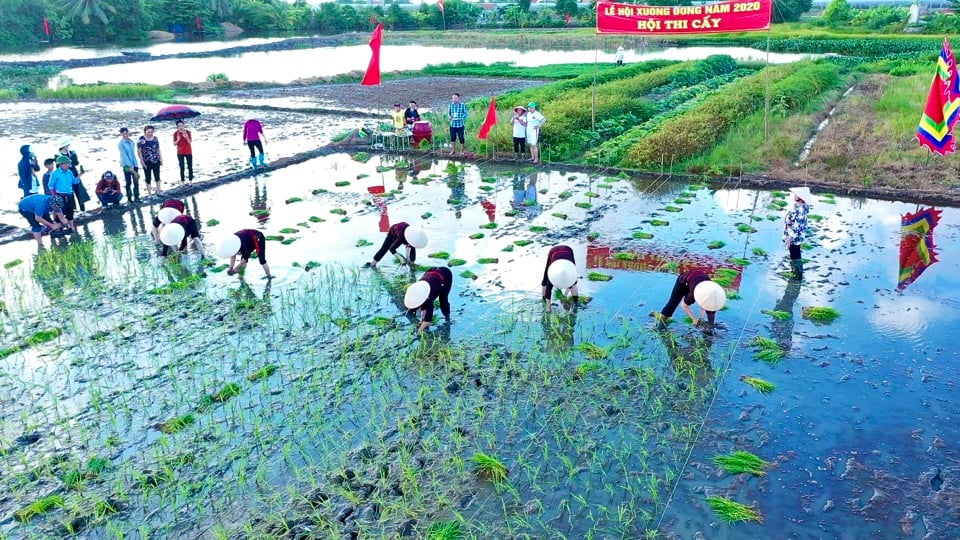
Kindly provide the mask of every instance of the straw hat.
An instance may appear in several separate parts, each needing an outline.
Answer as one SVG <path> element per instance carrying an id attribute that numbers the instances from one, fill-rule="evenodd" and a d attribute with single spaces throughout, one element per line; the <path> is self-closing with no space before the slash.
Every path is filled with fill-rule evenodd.
<path id="1" fill-rule="evenodd" d="M 70 146 L 71 142 L 72 142 L 70 138 L 65 137 L 60 140 L 58 144 L 58 149 Z"/>
<path id="2" fill-rule="evenodd" d="M 694 290 L 694 297 L 697 304 L 707 311 L 718 311 L 724 307 L 726 300 L 726 295 L 722 287 L 718 284 L 712 281 L 705 281 L 698 284 Z"/>
<path id="3" fill-rule="evenodd" d="M 803 186 L 801 187 L 793 187 L 789 189 L 789 192 L 809 205 L 812 201 L 812 193 L 808 187 Z"/>
<path id="4" fill-rule="evenodd" d="M 218 258 L 229 258 L 235 255 L 239 252 L 241 245 L 241 239 L 234 234 L 230 234 L 221 240 L 216 246 L 215 253 Z"/>
<path id="5" fill-rule="evenodd" d="M 404 299 L 404 304 L 407 308 L 412 310 L 420 307 L 428 300 L 430 292 L 430 285 L 428 282 L 420 280 L 412 284 L 407 288 Z"/>
<path id="6" fill-rule="evenodd" d="M 559 259 L 550 264 L 547 271 L 549 282 L 559 289 L 566 289 L 574 285 L 577 280 L 577 270 L 574 263 L 565 259 Z"/>

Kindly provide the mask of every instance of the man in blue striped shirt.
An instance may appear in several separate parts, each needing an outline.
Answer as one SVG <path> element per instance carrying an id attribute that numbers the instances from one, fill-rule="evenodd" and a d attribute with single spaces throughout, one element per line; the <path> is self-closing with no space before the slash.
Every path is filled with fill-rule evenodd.
<path id="1" fill-rule="evenodd" d="M 455 153 L 457 140 L 459 140 L 461 147 L 461 152 L 465 152 L 465 137 L 464 139 L 465 123 L 468 112 L 467 105 L 461 102 L 461 97 L 459 93 L 452 94 L 452 102 L 449 107 L 448 112 L 450 120 L 450 136 L 452 147 L 451 151 Z"/>

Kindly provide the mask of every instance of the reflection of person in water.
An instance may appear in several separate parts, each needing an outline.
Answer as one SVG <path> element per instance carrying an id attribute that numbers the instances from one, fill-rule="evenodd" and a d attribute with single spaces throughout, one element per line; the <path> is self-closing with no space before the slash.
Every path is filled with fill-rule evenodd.
<path id="1" fill-rule="evenodd" d="M 257 317 L 251 317 L 250 321 L 260 322 L 273 313 L 270 293 L 271 291 L 272 281 L 267 281 L 262 295 L 258 297 L 247 282 L 241 277 L 239 287 L 235 290 L 231 291 L 230 294 L 237 302 L 237 306 L 246 309 L 252 309 L 256 311 Z"/>
<path id="2" fill-rule="evenodd" d="M 447 202 L 455 208 L 455 217 L 459 219 L 462 215 L 462 210 L 465 206 L 466 198 L 465 183 L 463 179 L 456 175 L 449 177 L 447 184 L 451 190 L 451 194 Z"/>
<path id="3" fill-rule="evenodd" d="M 778 343 L 785 351 L 789 351 L 792 345 L 792 335 L 794 326 L 793 309 L 799 295 L 800 289 L 800 281 L 789 281 L 785 289 L 782 297 L 775 307 L 774 310 L 790 313 L 791 316 L 785 319 L 774 317 L 771 326 L 771 331 L 775 339 Z"/>
<path id="4" fill-rule="evenodd" d="M 257 218 L 258 222 L 263 223 L 269 220 L 269 216 L 267 188 L 265 181 L 261 190 L 259 177 L 255 177 L 254 196 L 250 201 L 251 205 L 251 215 L 253 215 Z"/>
<path id="5" fill-rule="evenodd" d="M 101 214 L 102 216 L 104 233 L 109 236 L 117 236 L 125 234 L 126 225 L 121 212 L 105 212 Z"/>
<path id="6" fill-rule="evenodd" d="M 706 383 L 713 374 L 709 354 L 713 344 L 714 336 L 710 334 L 703 334 L 688 332 L 680 337 L 665 329 L 660 329 L 655 332 L 663 344 L 675 373 L 679 376 L 691 378 L 693 382 Z"/>
<path id="7" fill-rule="evenodd" d="M 374 272 L 374 278 L 376 283 L 384 287 L 389 296 L 390 301 L 401 310 L 406 318 L 413 324 L 417 324 L 417 318 L 413 310 L 408 310 L 404 303 L 405 289 L 410 284 L 409 280 L 401 276 L 398 277 L 399 281 L 392 281 L 379 272 Z M 413 271 L 411 268 L 411 274 L 406 276 L 413 277 Z"/>
<path id="8" fill-rule="evenodd" d="M 705 329 L 711 330 L 715 322 L 715 314 L 725 305 L 726 299 L 725 293 L 721 287 L 710 279 L 709 274 L 703 269 L 693 269 L 679 275 L 672 290 L 670 298 L 660 312 L 652 312 L 652 316 L 659 321 L 665 321 L 671 317 L 679 305 L 690 318 L 695 326 L 699 326 L 705 313 L 707 318 Z M 699 315 L 695 315 L 691 307 L 695 302 L 700 306 Z"/>
<path id="9" fill-rule="evenodd" d="M 546 350 L 552 354 L 558 355 L 562 355 L 570 352 L 575 344 L 574 335 L 576 324 L 577 310 L 575 304 L 573 309 L 559 314 L 545 310 L 542 314 L 541 322 L 544 340 L 546 344 Z"/>
<path id="10" fill-rule="evenodd" d="M 367 265 L 375 268 L 388 251 L 395 256 L 399 257 L 406 264 L 414 264 L 416 259 L 416 249 L 425 247 L 427 240 L 426 234 L 420 227 L 411 227 L 408 223 L 400 221 L 389 228 L 387 235 L 382 245 L 373 258 L 372 262 Z M 406 256 L 400 255 L 396 251 L 402 246 L 406 246 Z"/>

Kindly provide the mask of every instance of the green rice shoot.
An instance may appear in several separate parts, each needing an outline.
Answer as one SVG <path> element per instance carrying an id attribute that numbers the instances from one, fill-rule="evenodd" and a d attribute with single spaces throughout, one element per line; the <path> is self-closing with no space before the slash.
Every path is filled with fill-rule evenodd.
<path id="1" fill-rule="evenodd" d="M 754 521 L 759 523 L 763 522 L 762 517 L 756 510 L 750 507 L 723 497 L 711 496 L 706 498 L 710 506 L 721 520 L 729 524 L 745 521 Z"/>
<path id="2" fill-rule="evenodd" d="M 746 473 L 758 476 L 763 476 L 766 474 L 765 469 L 769 468 L 772 464 L 749 452 L 741 451 L 735 451 L 730 454 L 717 456 L 713 460 L 715 464 L 721 467 L 729 474 L 742 474 Z"/>

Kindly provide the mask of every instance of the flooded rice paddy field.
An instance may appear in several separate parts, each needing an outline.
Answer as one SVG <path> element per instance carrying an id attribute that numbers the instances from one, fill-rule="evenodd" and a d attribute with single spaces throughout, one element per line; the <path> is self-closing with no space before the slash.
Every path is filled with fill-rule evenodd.
<path id="1" fill-rule="evenodd" d="M 175 128 L 172 122 L 148 122 L 166 104 L 146 101 L 120 101 L 102 103 L 58 103 L 24 102 L 0 104 L 0 115 L 4 120 L 0 126 L 0 155 L 18 159 L 20 146 L 28 144 L 41 161 L 56 154 L 60 140 L 66 137 L 71 139 L 71 149 L 77 152 L 82 166 L 88 171 L 81 179 L 91 195 L 102 172 L 110 170 L 122 177 L 119 161 L 119 128 L 128 127 L 138 139 L 145 125 L 153 124 L 160 142 L 163 159 L 161 177 L 164 188 L 180 184 L 176 152 L 172 139 Z M 225 175 L 249 167 L 249 153 L 242 141 L 242 127 L 246 112 L 236 109 L 196 106 L 203 116 L 187 121 L 187 127 L 192 131 L 195 181 L 201 181 Z M 334 136 L 356 126 L 359 122 L 350 116 L 305 114 L 291 112 L 259 111 L 255 114 L 264 124 L 266 158 L 282 157 L 317 148 L 331 141 Z M 14 210 L 20 194 L 17 190 L 3 190 L 0 194 L 0 207 L 10 210 L 0 212 L 0 222 L 8 223 L 20 217 Z M 16 186 L 16 167 L 2 176 L 12 186 Z"/>
<path id="2" fill-rule="evenodd" d="M 43 539 L 72 532 L 89 538 L 357 538 L 426 537 L 457 529 L 467 538 L 637 538 L 656 533 L 665 538 L 948 538 L 959 535 L 953 339 L 958 328 L 957 211 L 947 208 L 933 232 L 938 261 L 903 291 L 897 291 L 901 215 L 917 205 L 825 196 L 814 205 L 806 280 L 799 287 L 783 278 L 781 193 L 524 169 L 467 165 L 456 175 L 447 161 L 386 156 L 361 163 L 342 153 L 216 188 L 188 199 L 188 210 L 201 222 L 206 246 L 239 228 L 259 228 L 270 237 L 266 255 L 277 277 L 268 283 L 254 260 L 242 280 L 225 274 L 221 261 L 161 260 L 146 231 L 154 207 L 110 214 L 39 254 L 32 240 L 4 246 L 0 278 L 5 306 L 0 316 L 8 349 L 0 357 L 0 536 Z M 450 265 L 455 274 L 452 321 L 416 340 L 401 301 L 405 285 L 418 275 L 386 258 L 378 271 L 361 268 L 381 243 L 385 226 L 398 221 L 425 222 L 431 243 L 416 256 L 419 265 Z M 664 303 L 680 268 L 705 265 L 728 286 L 729 306 L 717 316 L 727 327 L 710 337 L 679 319 L 664 330 L 652 327 L 648 313 Z M 546 251 L 560 241 L 575 247 L 587 304 L 574 311 L 542 309 L 539 288 Z M 727 475 L 712 463 L 715 455 L 747 450 L 772 463 L 765 476 Z M 756 507 L 764 523 L 723 524 L 705 500 L 718 495 Z M 475 470 L 484 454 L 505 464 L 508 478 L 498 484 Z M 841 318 L 826 325 L 801 317 L 808 306 L 834 306 Z M 781 361 L 757 361 L 756 337 L 768 337 L 784 352 Z M 761 394 L 739 379 L 744 374 L 775 383 L 773 393 Z M 593 282 L 591 271 L 613 279 Z"/>

